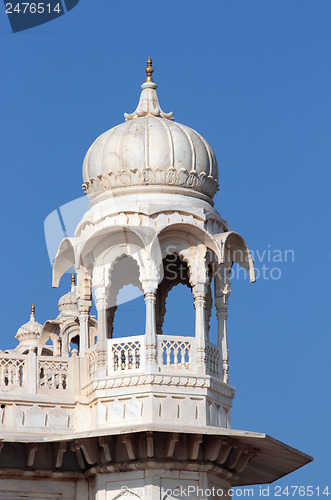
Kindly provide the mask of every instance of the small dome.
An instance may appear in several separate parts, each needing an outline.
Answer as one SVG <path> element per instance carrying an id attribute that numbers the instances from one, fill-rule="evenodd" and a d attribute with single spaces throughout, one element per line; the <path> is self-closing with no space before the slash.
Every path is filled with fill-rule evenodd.
<path id="1" fill-rule="evenodd" d="M 76 293 L 75 281 L 75 277 L 76 276 L 72 275 L 71 282 L 71 291 L 64 295 L 59 299 L 58 306 L 60 312 L 65 312 L 74 310 L 74 311 L 78 310 L 78 301 Z"/>
<path id="2" fill-rule="evenodd" d="M 60 297 L 58 304 L 58 307 L 61 312 L 65 310 L 77 309 L 78 307 L 78 302 L 77 298 L 76 293 L 70 292 Z"/>
<path id="3" fill-rule="evenodd" d="M 177 188 L 191 189 L 212 198 L 218 189 L 218 168 L 216 159 L 212 149 L 205 139 L 196 131 L 186 126 L 173 121 L 172 113 L 164 113 L 160 107 L 156 91 L 157 85 L 153 82 L 149 73 L 147 80 L 142 86 L 142 91 L 139 103 L 135 112 L 131 114 L 125 114 L 126 121 L 99 136 L 87 152 L 83 165 L 83 188 L 86 194 L 92 199 L 103 192 L 123 187 L 149 185 L 168 186 L 172 189 Z"/>
<path id="4" fill-rule="evenodd" d="M 30 321 L 19 328 L 17 332 L 16 337 L 20 344 L 27 344 L 31 346 L 36 346 L 39 338 L 42 332 L 42 325 L 35 321 L 35 309 L 34 304 L 31 309 Z"/>

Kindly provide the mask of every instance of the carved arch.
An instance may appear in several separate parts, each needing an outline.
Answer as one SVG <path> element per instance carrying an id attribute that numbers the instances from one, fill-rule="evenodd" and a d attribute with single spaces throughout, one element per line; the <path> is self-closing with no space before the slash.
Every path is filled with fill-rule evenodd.
<path id="1" fill-rule="evenodd" d="M 75 242 L 75 238 L 64 238 L 60 244 L 52 266 L 52 286 L 56 288 L 59 284 L 60 280 L 64 273 L 68 271 L 71 267 L 75 265 L 76 257 L 74 244 Z"/>
<path id="2" fill-rule="evenodd" d="M 221 262 L 224 263 L 228 270 L 232 270 L 231 269 L 234 263 L 236 263 L 245 269 L 249 276 L 251 283 L 256 281 L 254 265 L 249 249 L 245 241 L 238 233 L 231 231 L 232 232 L 221 233 L 218 235 L 216 237 L 220 244 L 222 248 L 221 257 Z"/>
<path id="3" fill-rule="evenodd" d="M 46 344 L 50 338 L 53 343 L 53 350 L 52 355 L 56 355 L 54 347 L 56 346 L 59 340 L 60 336 L 60 322 L 56 320 L 52 321 L 47 321 L 43 326 L 42 332 L 38 341 L 38 347 L 37 352 L 38 356 L 42 355 L 43 349 L 45 348 Z"/>
<path id="4" fill-rule="evenodd" d="M 190 272 L 190 283 L 192 287 L 198 280 L 205 280 L 205 277 L 207 269 L 206 262 L 207 246 L 194 236 L 186 231 L 172 228 L 170 229 L 167 228 L 160 233 L 159 238 L 159 242 L 162 259 L 171 254 L 176 254 L 186 261 Z"/>

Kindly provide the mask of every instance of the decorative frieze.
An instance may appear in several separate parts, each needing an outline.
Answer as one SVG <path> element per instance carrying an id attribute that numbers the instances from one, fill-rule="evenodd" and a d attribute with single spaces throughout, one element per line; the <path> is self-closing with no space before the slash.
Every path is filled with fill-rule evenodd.
<path id="1" fill-rule="evenodd" d="M 122 187 L 132 186 L 155 185 L 168 185 L 174 187 L 190 188 L 202 193 L 207 193 L 211 199 L 215 195 L 219 188 L 218 181 L 212 176 L 203 171 L 199 173 L 182 168 L 179 171 L 170 166 L 167 170 L 159 169 L 153 169 L 145 168 L 144 170 L 132 169 L 100 174 L 96 177 L 91 177 L 85 181 L 82 187 L 85 194 L 92 198 L 105 191 Z"/>

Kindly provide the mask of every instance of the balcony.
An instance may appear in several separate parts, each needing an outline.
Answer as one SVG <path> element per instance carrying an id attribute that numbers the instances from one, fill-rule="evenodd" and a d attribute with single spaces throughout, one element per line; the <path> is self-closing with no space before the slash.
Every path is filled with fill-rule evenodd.
<path id="1" fill-rule="evenodd" d="M 107 339 L 107 362 L 106 373 L 101 374 L 99 367 L 99 353 L 96 345 L 89 348 L 85 357 L 79 357 L 75 350 L 71 356 L 37 356 L 34 351 L 20 355 L 9 353 L 0 355 L 0 384 L 1 392 L 0 427 L 3 434 L 9 433 L 36 434 L 90 431 L 94 428 L 127 426 L 139 422 L 162 425 L 213 425 L 230 428 L 230 410 L 235 389 L 222 381 L 221 353 L 219 347 L 207 342 L 205 348 L 205 373 L 198 366 L 198 345 L 195 337 L 163 335 L 157 335 L 157 363 L 152 370 L 147 362 L 146 357 L 148 336 L 142 335 L 122 338 Z"/>

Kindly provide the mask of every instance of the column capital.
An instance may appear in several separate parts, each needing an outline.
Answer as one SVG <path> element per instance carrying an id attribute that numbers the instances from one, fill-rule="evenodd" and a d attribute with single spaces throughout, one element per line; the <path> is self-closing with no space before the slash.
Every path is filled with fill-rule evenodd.
<path id="1" fill-rule="evenodd" d="M 157 280 L 151 280 L 147 279 L 149 280 L 142 280 L 142 288 L 145 296 L 145 298 L 147 294 L 154 294 L 156 295 L 158 287 L 158 283 L 159 284 Z"/>
<path id="2" fill-rule="evenodd" d="M 207 283 L 199 282 L 192 287 L 192 290 L 194 298 L 195 301 L 200 299 L 201 300 L 206 300 L 206 298 L 208 290 L 208 285 Z"/>
<path id="3" fill-rule="evenodd" d="M 228 308 L 228 297 L 230 296 L 224 295 L 217 295 L 219 296 L 215 296 L 215 300 L 214 301 L 217 312 L 222 312 L 222 311 L 226 312 Z"/>
<path id="4" fill-rule="evenodd" d="M 156 291 L 148 291 L 144 293 L 145 304 L 150 303 L 156 304 Z"/>
<path id="5" fill-rule="evenodd" d="M 82 267 L 76 270 L 77 275 L 76 294 L 78 297 L 84 301 L 91 302 L 91 275 L 90 271 Z"/>
<path id="6" fill-rule="evenodd" d="M 218 297 L 229 297 L 231 293 L 231 282 L 228 280 L 224 281 L 220 279 L 216 279 L 218 280 L 215 280 L 215 296 Z"/>
<path id="7" fill-rule="evenodd" d="M 107 288 L 103 286 L 98 286 L 94 288 L 94 292 L 96 301 L 96 307 L 98 311 L 103 309 L 107 309 L 109 301 L 108 292 Z"/>
<path id="8" fill-rule="evenodd" d="M 89 313 L 91 306 L 91 301 L 88 301 L 83 299 L 79 299 L 78 302 L 79 315 L 80 314 L 85 314 L 89 315 Z"/>

